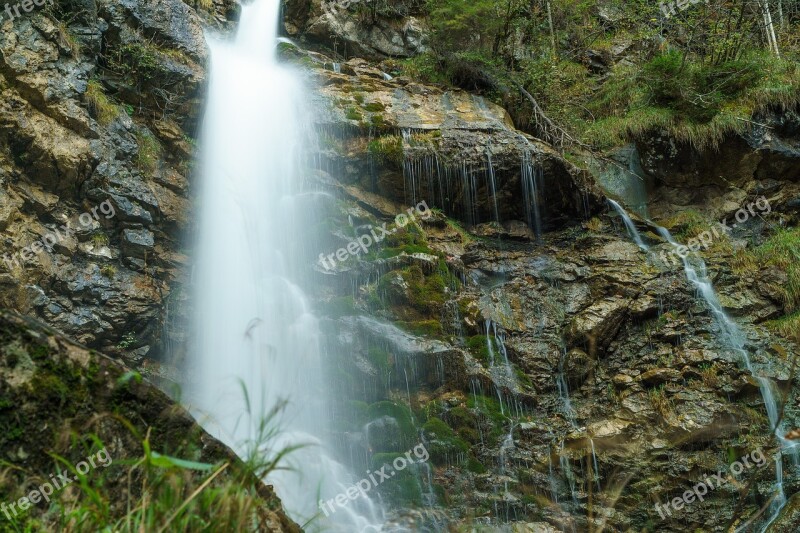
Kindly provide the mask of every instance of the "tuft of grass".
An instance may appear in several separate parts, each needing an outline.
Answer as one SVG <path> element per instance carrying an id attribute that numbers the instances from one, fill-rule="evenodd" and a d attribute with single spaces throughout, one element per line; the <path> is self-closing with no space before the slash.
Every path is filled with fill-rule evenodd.
<path id="1" fill-rule="evenodd" d="M 112 265 L 104 265 L 100 270 L 101 275 L 109 279 L 113 279 L 116 275 L 117 271 L 116 267 Z"/>
<path id="2" fill-rule="evenodd" d="M 715 388 L 719 385 L 718 370 L 718 365 L 715 361 L 715 363 L 708 365 L 708 364 L 700 366 L 700 372 L 703 383 L 709 387 Z"/>
<path id="3" fill-rule="evenodd" d="M 103 233 L 97 233 L 91 236 L 91 241 L 93 245 L 98 247 L 107 246 L 109 243 L 109 239 L 107 235 Z"/>
<path id="4" fill-rule="evenodd" d="M 137 165 L 142 172 L 152 174 L 158 169 L 158 164 L 161 157 L 162 148 L 158 140 L 147 130 L 140 130 L 137 134 L 137 141 L 139 149 L 137 155 Z"/>
<path id="5" fill-rule="evenodd" d="M 662 417 L 667 418 L 673 414 L 673 406 L 671 401 L 667 396 L 664 390 L 664 385 L 649 390 L 648 395 L 650 402 L 655 411 L 659 413 Z"/>
<path id="6" fill-rule="evenodd" d="M 395 135 L 390 135 L 377 138 L 369 143 L 368 148 L 369 152 L 383 162 L 388 163 L 401 169 L 404 162 L 404 150 L 402 137 Z"/>
<path id="7" fill-rule="evenodd" d="M 799 311 L 776 320 L 770 321 L 765 324 L 768 329 L 786 338 L 800 343 L 800 311 Z"/>
<path id="8" fill-rule="evenodd" d="M 785 272 L 788 278 L 786 284 L 777 288 L 782 295 L 785 311 L 790 313 L 800 308 L 800 228 L 792 228 L 790 229 L 780 229 L 765 242 L 754 250 L 754 256 L 761 266 L 774 266 Z"/>
<path id="9" fill-rule="evenodd" d="M 598 232 L 603 229 L 604 225 L 600 219 L 596 217 L 592 217 L 589 221 L 586 222 L 586 228 L 590 231 L 594 232 Z"/>
<path id="10" fill-rule="evenodd" d="M 106 94 L 102 85 L 98 80 L 90 80 L 87 84 L 87 88 L 85 94 L 87 106 L 91 115 L 97 120 L 99 124 L 106 126 L 118 117 L 120 113 L 119 107 L 113 103 Z"/>
<path id="11" fill-rule="evenodd" d="M 674 237 L 679 242 L 684 243 L 704 232 L 711 229 L 712 225 L 701 213 L 693 210 L 685 210 L 680 212 L 671 218 L 662 222 L 663 226 L 670 230 Z"/>
<path id="12" fill-rule="evenodd" d="M 347 120 L 359 121 L 359 122 L 363 120 L 363 115 L 354 107 L 347 107 L 345 116 Z"/>
<path id="13" fill-rule="evenodd" d="M 114 460 L 108 468 L 96 469 L 85 475 L 80 473 L 65 459 L 55 456 L 60 468 L 68 470 L 75 480 L 71 490 L 55 494 L 50 503 L 50 512 L 37 518 L 26 515 L 12 518 L 14 530 L 101 531 L 113 531 L 122 533 L 180 531 L 207 531 L 212 524 L 214 530 L 252 532 L 270 530 L 270 510 L 276 509 L 277 501 L 266 497 L 261 480 L 281 466 L 284 458 L 300 446 L 288 447 L 265 454 L 278 434 L 277 414 L 284 406 L 278 406 L 267 414 L 254 430 L 254 440 L 244 443 L 245 461 L 227 461 L 213 464 L 161 454 L 153 449 L 149 433 L 142 438 L 128 422 L 131 434 L 142 440 L 142 457 L 125 460 Z M 126 499 L 120 501 L 111 501 L 112 487 Z M 120 483 L 127 484 L 127 490 L 120 491 Z M 195 451 L 187 450 L 187 454 L 196 455 Z"/>

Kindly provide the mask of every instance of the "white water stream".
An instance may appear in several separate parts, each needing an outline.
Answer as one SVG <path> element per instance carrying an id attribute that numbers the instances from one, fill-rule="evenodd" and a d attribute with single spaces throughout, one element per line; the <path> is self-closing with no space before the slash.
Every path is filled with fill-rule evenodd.
<path id="1" fill-rule="evenodd" d="M 772 500 L 767 511 L 767 517 L 760 531 L 765 531 L 769 524 L 776 518 L 787 501 L 784 490 L 782 456 L 787 454 L 797 465 L 799 452 L 797 444 L 784 438 L 785 432 L 780 425 L 780 413 L 774 391 L 774 383 L 769 379 L 756 374 L 745 346 L 746 340 L 744 334 L 734 321 L 725 312 L 708 276 L 705 262 L 694 254 L 686 254 L 682 259 L 687 280 L 691 282 L 707 305 L 720 331 L 720 339 L 739 359 L 758 382 L 770 425 L 774 429 L 776 438 L 781 446 L 780 452 L 775 459 L 776 479 Z M 629 215 L 620 204 L 610 199 L 608 200 L 621 216 L 632 238 L 642 250 L 648 252 L 649 248 L 644 242 Z M 676 249 L 680 246 L 668 230 L 651 222 L 661 236 Z"/>
<path id="2" fill-rule="evenodd" d="M 197 311 L 192 383 L 188 384 L 190 406 L 208 429 L 244 457 L 255 452 L 270 458 L 286 446 L 306 446 L 290 454 L 283 465 L 291 469 L 275 471 L 269 477 L 290 516 L 309 531 L 378 531 L 383 520 L 382 510 L 365 496 L 325 517 L 318 507 L 318 500 L 334 498 L 357 480 L 333 457 L 330 444 L 328 378 L 323 371 L 318 322 L 303 291 L 308 281 L 302 276 L 305 251 L 302 244 L 308 241 L 312 195 L 302 195 L 301 147 L 307 146 L 313 132 L 304 102 L 309 92 L 296 74 L 276 60 L 280 0 L 258 0 L 243 7 L 238 33 L 232 43 L 209 38 L 212 59 L 209 91 L 202 137 L 202 186 L 199 209 L 200 227 L 194 279 Z M 262 419 L 284 401 L 287 405 L 267 425 L 276 434 L 266 439 Z"/>

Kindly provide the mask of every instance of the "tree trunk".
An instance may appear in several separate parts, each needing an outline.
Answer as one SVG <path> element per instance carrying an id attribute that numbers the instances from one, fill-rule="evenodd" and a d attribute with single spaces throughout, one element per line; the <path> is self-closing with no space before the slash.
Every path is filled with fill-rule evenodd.
<path id="1" fill-rule="evenodd" d="M 550 0 L 545 0 L 548 18 L 549 27 L 550 31 L 551 43 L 553 59 L 557 57 L 556 43 L 555 38 L 553 21 Z"/>

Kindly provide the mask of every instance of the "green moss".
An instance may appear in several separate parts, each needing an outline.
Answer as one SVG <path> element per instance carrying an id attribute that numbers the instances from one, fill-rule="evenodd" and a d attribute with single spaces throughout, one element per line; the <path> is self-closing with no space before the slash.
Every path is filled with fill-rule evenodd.
<path id="1" fill-rule="evenodd" d="M 391 367 L 394 362 L 393 356 L 383 347 L 373 345 L 368 348 L 367 353 L 367 357 L 379 371 L 384 378 L 388 377 Z"/>
<path id="2" fill-rule="evenodd" d="M 790 313 L 800 308 L 800 228 L 793 228 L 779 230 L 760 246 L 755 249 L 754 254 L 761 266 L 774 266 L 786 272 L 788 278 L 785 285 L 776 287 L 781 292 L 784 302 L 785 310 Z"/>
<path id="3" fill-rule="evenodd" d="M 432 319 L 434 320 L 425 320 L 409 322 L 403 321 L 397 322 L 398 326 L 415 335 L 424 336 L 441 336 L 443 333 L 442 323 L 438 320 Z"/>
<path id="4" fill-rule="evenodd" d="M 435 272 L 426 276 L 418 265 L 412 265 L 401 270 L 388 273 L 379 279 L 377 290 L 386 303 L 394 305 L 407 305 L 417 310 L 426 317 L 438 312 L 447 300 L 447 287 L 443 278 L 439 272 Z M 396 279 L 398 275 L 402 278 L 405 288 L 398 285 Z"/>
<path id="5" fill-rule="evenodd" d="M 137 155 L 137 163 L 139 168 L 142 172 L 152 174 L 158 169 L 158 165 L 161 157 L 162 147 L 156 138 L 148 130 L 139 130 L 137 137 L 138 150 Z"/>
<path id="6" fill-rule="evenodd" d="M 484 335 L 476 335 L 467 339 L 466 344 L 467 348 L 471 354 L 477 358 L 485 367 L 489 367 L 491 360 L 491 354 L 489 348 L 489 342 L 496 356 L 499 352 L 499 347 L 495 338 Z"/>
<path id="7" fill-rule="evenodd" d="M 390 135 L 377 138 L 369 143 L 368 148 L 369 152 L 375 157 L 384 163 L 390 164 L 397 168 L 402 168 L 405 159 L 404 156 L 403 142 L 402 137 L 395 135 Z"/>
<path id="8" fill-rule="evenodd" d="M 87 88 L 85 94 L 87 106 L 91 115 L 97 120 L 99 124 L 105 126 L 109 124 L 118 117 L 120 113 L 120 109 L 117 105 L 113 104 L 106 94 L 102 85 L 98 80 L 90 80 L 87 84 Z"/>
<path id="9" fill-rule="evenodd" d="M 370 103 L 365 105 L 364 108 L 367 111 L 373 113 L 379 113 L 385 110 L 385 105 L 379 102 L 372 102 Z"/>
<path id="10" fill-rule="evenodd" d="M 345 116 L 347 120 L 357 121 L 359 122 L 363 120 L 363 115 L 354 107 L 348 107 L 346 110 Z"/>
<path id="11" fill-rule="evenodd" d="M 354 296 L 346 296 L 344 297 L 337 297 L 321 304 L 323 314 L 327 316 L 335 318 L 339 318 L 345 316 L 351 316 L 359 314 L 359 312 L 356 306 Z"/>
<path id="12" fill-rule="evenodd" d="M 466 466 L 469 471 L 478 474 L 482 474 L 487 472 L 486 467 L 476 459 L 473 457 L 469 457 Z"/>
<path id="13" fill-rule="evenodd" d="M 430 454 L 431 460 L 436 464 L 445 464 L 452 463 L 468 452 L 469 448 L 469 444 L 455 433 L 445 422 L 438 418 L 432 417 L 423 425 L 423 430 L 428 439 L 427 448 Z"/>
<path id="14" fill-rule="evenodd" d="M 411 411 L 407 406 L 389 401 L 381 401 L 370 405 L 367 411 L 368 421 L 377 419 L 384 416 L 388 416 L 395 419 L 399 426 L 406 444 L 411 444 L 416 438 L 417 433 L 413 421 L 413 416 Z"/>

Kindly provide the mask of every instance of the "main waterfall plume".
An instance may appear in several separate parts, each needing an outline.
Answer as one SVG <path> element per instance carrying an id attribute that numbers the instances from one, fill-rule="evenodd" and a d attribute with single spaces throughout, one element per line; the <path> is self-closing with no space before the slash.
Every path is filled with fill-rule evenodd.
<path id="1" fill-rule="evenodd" d="M 354 477 L 329 453 L 327 382 L 323 375 L 318 322 L 303 291 L 308 285 L 301 272 L 308 270 L 303 243 L 308 242 L 309 208 L 314 195 L 303 195 L 303 171 L 301 151 L 313 134 L 303 102 L 307 92 L 297 74 L 276 61 L 280 0 L 259 0 L 243 7 L 238 33 L 231 43 L 209 38 L 212 58 L 208 101 L 202 137 L 202 187 L 200 197 L 200 224 L 194 281 L 197 308 L 195 357 L 190 371 L 195 375 L 189 387 L 191 405 L 209 429 L 243 456 L 253 452 L 252 443 L 259 445 L 257 452 L 269 457 L 286 448 L 302 446 L 285 459 L 290 470 L 278 470 L 269 476 L 292 519 L 309 529 L 335 530 L 334 518 L 341 531 L 376 531 L 380 513 L 366 497 L 327 520 L 318 508 L 318 498 L 335 496 L 354 482 Z M 267 422 L 276 437 L 264 443 L 264 418 L 277 409 L 277 415 Z"/>

